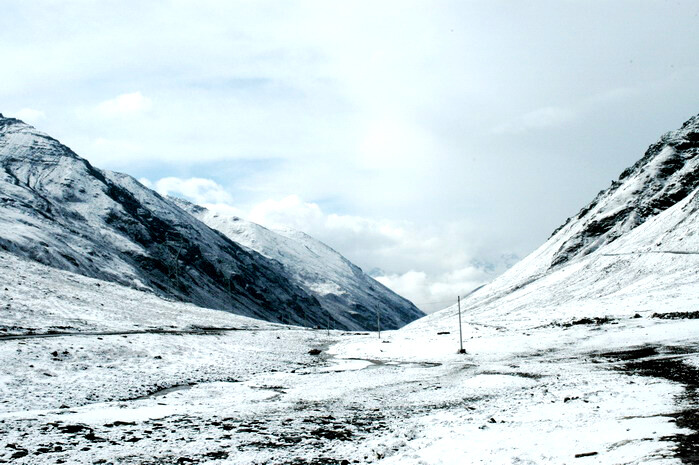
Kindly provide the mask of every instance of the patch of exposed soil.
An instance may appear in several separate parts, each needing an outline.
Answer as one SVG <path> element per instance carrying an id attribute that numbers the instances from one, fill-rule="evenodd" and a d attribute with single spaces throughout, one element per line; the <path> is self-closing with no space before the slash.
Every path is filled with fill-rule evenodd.
<path id="1" fill-rule="evenodd" d="M 682 394 L 676 396 L 675 400 L 678 410 L 668 415 L 674 418 L 677 426 L 683 429 L 690 430 L 690 433 L 682 433 L 660 439 L 675 442 L 675 456 L 686 464 L 699 464 L 699 368 L 689 364 L 683 360 L 682 355 L 698 353 L 696 348 L 686 347 L 673 347 L 648 346 L 626 351 L 614 352 L 599 354 L 599 357 L 612 361 L 621 362 L 620 367 L 627 374 L 665 379 L 683 385 L 685 389 Z"/>
<path id="2" fill-rule="evenodd" d="M 691 312 L 679 312 L 657 313 L 653 313 L 651 318 L 664 319 L 670 319 L 674 320 L 679 319 L 699 319 L 699 311 L 693 311 Z"/>

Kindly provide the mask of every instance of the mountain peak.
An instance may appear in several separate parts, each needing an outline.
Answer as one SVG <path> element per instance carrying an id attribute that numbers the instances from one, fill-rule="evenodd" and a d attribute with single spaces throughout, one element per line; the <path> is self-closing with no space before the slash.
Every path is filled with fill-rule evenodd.
<path id="1" fill-rule="evenodd" d="M 682 125 L 681 129 L 685 129 L 689 127 L 692 127 L 699 128 L 699 114 L 692 117 Z"/>
<path id="2" fill-rule="evenodd" d="M 34 127 L 18 119 L 9 117 L 5 117 L 0 114 L 0 160 L 12 159 L 13 160 L 21 160 L 28 159 L 35 160 L 52 159 L 57 157 L 66 156 L 73 158 L 79 158 L 73 151 L 45 133 L 38 130 Z"/>

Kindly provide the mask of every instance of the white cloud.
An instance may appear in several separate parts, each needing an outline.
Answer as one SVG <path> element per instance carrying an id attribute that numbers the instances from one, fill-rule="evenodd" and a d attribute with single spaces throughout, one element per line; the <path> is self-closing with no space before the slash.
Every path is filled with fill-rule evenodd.
<path id="1" fill-rule="evenodd" d="M 122 94 L 113 99 L 107 100 L 99 104 L 97 107 L 98 112 L 102 115 L 111 117 L 112 116 L 128 116 L 144 112 L 148 110 L 152 107 L 152 103 L 151 99 L 142 95 L 141 92 L 134 92 L 132 93 Z"/>
<path id="2" fill-rule="evenodd" d="M 537 130 L 562 126 L 570 121 L 575 117 L 575 113 L 571 110 L 559 107 L 548 106 L 526 113 L 508 123 L 498 126 L 493 129 L 493 133 L 498 134 L 520 134 L 532 130 Z"/>
<path id="3" fill-rule="evenodd" d="M 375 277 L 378 281 L 412 301 L 424 311 L 430 313 L 454 304 L 458 296 L 463 296 L 474 289 L 493 279 L 493 273 L 473 265 L 469 265 L 462 268 L 444 273 L 432 275 L 412 270 L 402 274 L 394 274 Z"/>
<path id="4" fill-rule="evenodd" d="M 290 227 L 296 229 L 302 230 L 316 227 L 325 221 L 324 215 L 317 204 L 305 202 L 297 195 L 289 195 L 279 200 L 269 199 L 256 204 L 250 209 L 246 219 L 270 228 L 277 228 Z"/>
<path id="5" fill-rule="evenodd" d="M 141 184 L 150 189 L 154 189 L 154 185 L 153 184 L 149 179 L 142 177 L 143 178 L 139 178 L 138 180 Z"/>
<path id="6" fill-rule="evenodd" d="M 15 113 L 16 117 L 21 120 L 29 124 L 35 124 L 45 119 L 47 117 L 43 111 L 30 108 L 23 108 Z"/>
<path id="7" fill-rule="evenodd" d="M 428 275 L 424 272 L 411 270 L 402 274 L 395 274 L 375 277 L 375 279 L 396 292 L 417 304 L 430 302 L 433 300 L 430 295 L 427 288 L 428 280 Z"/>
<path id="8" fill-rule="evenodd" d="M 376 279 L 383 284 L 412 301 L 427 313 L 444 308 L 461 295 L 489 281 L 518 260 L 511 254 L 495 254 L 484 252 L 474 239 L 466 240 L 471 234 L 470 228 L 460 222 L 449 227 L 433 227 L 420 223 L 327 213 L 317 204 L 303 201 L 298 195 L 291 195 L 278 200 L 266 200 L 237 215 L 271 228 L 290 227 L 303 231 L 334 248 L 366 271 L 383 270 Z M 493 246 L 488 244 L 482 247 L 489 248 Z"/>
<path id="9" fill-rule="evenodd" d="M 226 203 L 201 203 L 200 205 L 221 215 L 233 216 L 238 217 L 244 218 L 246 216 L 246 212 L 236 207 Z"/>
<path id="10" fill-rule="evenodd" d="M 173 194 L 185 197 L 187 199 L 201 205 L 210 204 L 229 204 L 233 201 L 232 197 L 223 187 L 212 180 L 200 178 L 191 178 L 185 179 L 174 177 L 167 177 L 158 180 L 154 183 L 143 177 L 140 181 L 141 183 L 152 188 L 162 195 L 166 195 Z"/>

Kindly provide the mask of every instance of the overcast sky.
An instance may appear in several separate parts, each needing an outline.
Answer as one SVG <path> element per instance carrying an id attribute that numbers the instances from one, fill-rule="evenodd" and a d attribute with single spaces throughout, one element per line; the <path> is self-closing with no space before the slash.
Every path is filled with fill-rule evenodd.
<path id="1" fill-rule="evenodd" d="M 696 0 L 408 1 L 152 1 L 4 0 L 0 17 L 0 113 L 22 118 L 61 140 L 98 167 L 125 172 L 166 193 L 183 196 L 270 226 L 293 226 L 321 239 L 426 310 L 437 310 L 534 250 L 558 226 L 587 203 L 664 132 L 675 128 L 699 110 L 699 4 Z"/>

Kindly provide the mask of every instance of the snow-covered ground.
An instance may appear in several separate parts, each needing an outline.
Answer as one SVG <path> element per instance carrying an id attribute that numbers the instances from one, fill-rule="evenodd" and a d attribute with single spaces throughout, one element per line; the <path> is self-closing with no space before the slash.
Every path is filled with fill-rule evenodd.
<path id="1" fill-rule="evenodd" d="M 54 269 L 4 252 L 0 252 L 0 336 L 58 332 L 138 331 L 161 330 L 192 330 L 199 327 L 254 328 L 273 327 L 271 323 L 214 310 L 200 308 L 195 305 L 166 300 L 151 293 L 132 289 L 120 285 Z"/>
<path id="2" fill-rule="evenodd" d="M 465 355 L 458 355 L 457 318 L 443 317 L 439 326 L 414 325 L 400 331 L 367 334 L 302 330 L 163 300 L 146 293 L 60 271 L 5 254 L 0 255 L 3 333 L 0 344 L 0 460 L 15 463 L 134 463 L 328 464 L 343 463 L 432 464 L 475 463 L 682 463 L 674 456 L 684 434 L 693 433 L 679 421 L 692 400 L 680 383 L 634 370 L 634 359 L 680 361 L 690 368 L 699 365 L 695 344 L 699 320 L 620 317 L 613 321 L 565 326 L 553 325 L 506 326 L 464 323 Z M 631 355 L 620 353 L 636 348 L 647 348 Z M 313 348 L 321 350 L 321 355 L 308 354 Z M 46 329 L 69 335 L 46 334 Z"/>

